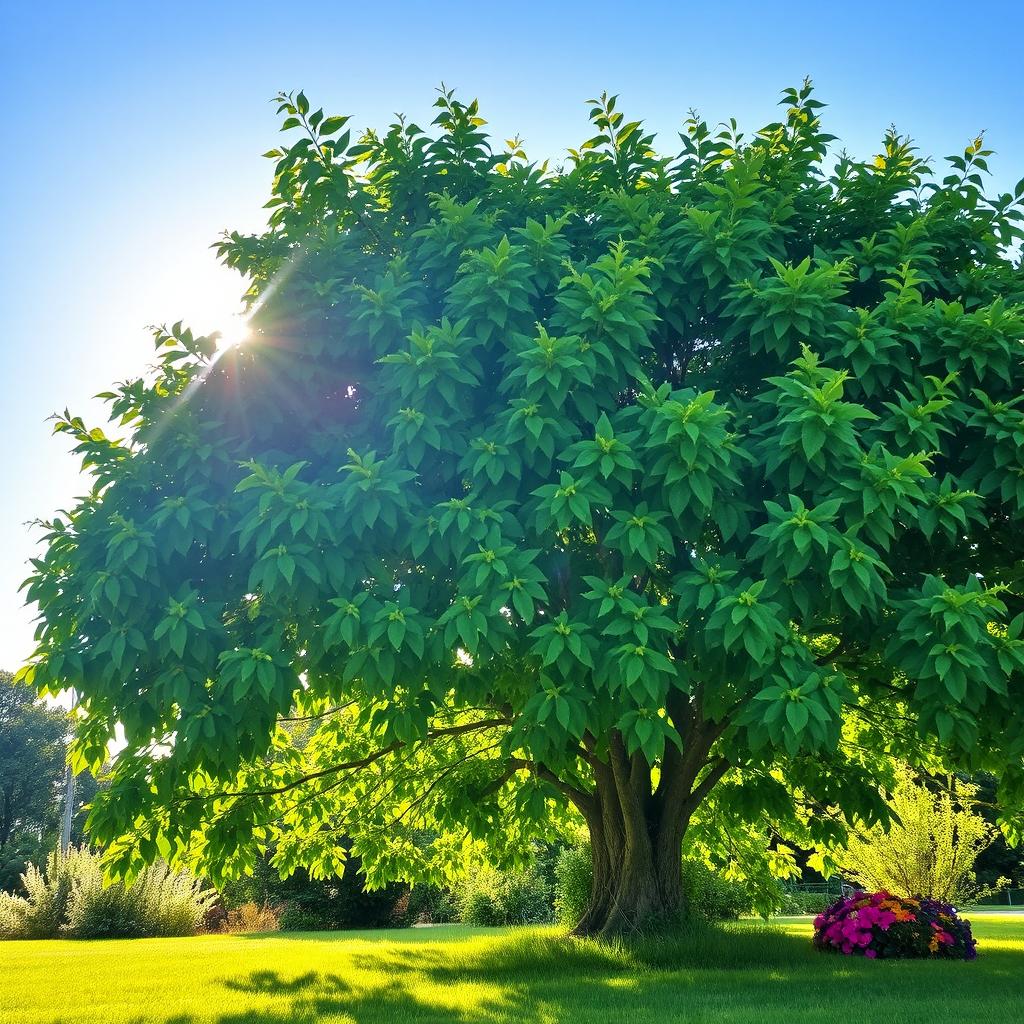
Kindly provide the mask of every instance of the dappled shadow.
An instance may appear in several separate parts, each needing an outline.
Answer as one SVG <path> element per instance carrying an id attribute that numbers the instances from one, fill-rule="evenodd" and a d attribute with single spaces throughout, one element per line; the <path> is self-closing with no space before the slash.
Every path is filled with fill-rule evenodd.
<path id="1" fill-rule="evenodd" d="M 1024 1020 L 1024 935 L 1000 935 L 994 927 L 982 936 L 981 957 L 976 963 L 871 961 L 816 952 L 809 943 L 809 928 L 740 924 L 651 941 L 614 945 L 569 939 L 554 928 L 491 930 L 452 929 L 455 945 L 434 933 L 390 932 L 382 945 L 380 933 L 320 934 L 320 943 L 293 945 L 282 937 L 268 937 L 266 943 L 200 942 L 167 977 L 167 985 L 134 985 L 121 958 L 110 964 L 107 980 L 79 977 L 95 1003 L 76 1012 L 66 1005 L 30 1019 L 35 1024 L 368 1024 L 766 1024 L 812 1024 L 864 1015 L 877 1024 L 933 1024 L 937 1020 Z M 129 970 L 138 975 L 175 967 L 173 960 L 144 957 Z M 197 989 L 186 992 L 192 969 Z"/>
<path id="2" fill-rule="evenodd" d="M 444 1003 L 433 1004 L 409 991 L 399 981 L 374 988 L 357 995 L 329 995 L 316 988 L 297 995 L 280 1009 L 248 1011 L 219 1017 L 218 1024 L 334 1024 L 354 1022 L 361 1024 L 438 1024 L 445 1021 L 455 1024 L 514 1019 L 507 1014 L 511 1007 L 485 1001 L 471 1007 L 461 1008 Z"/>
<path id="3" fill-rule="evenodd" d="M 351 986 L 337 975 L 323 975 L 314 970 L 288 981 L 273 970 L 254 971 L 248 978 L 240 980 L 230 979 L 225 983 L 225 987 L 237 991 L 246 993 L 278 996 L 298 993 L 311 988 L 316 988 L 339 993 L 345 993 L 351 991 Z"/>
<path id="4" fill-rule="evenodd" d="M 584 1022 L 655 1024 L 700 1020 L 720 1022 L 781 1021 L 809 1024 L 848 1015 L 852 1006 L 872 1006 L 871 1018 L 879 1023 L 932 1021 L 939 1004 L 945 1017 L 978 1021 L 979 982 L 983 981 L 986 1006 L 999 1005 L 1002 1020 L 1024 1019 L 1024 1003 L 1020 989 L 1024 958 L 1019 951 L 997 949 L 986 954 L 984 975 L 979 976 L 975 964 L 947 962 L 872 962 L 813 951 L 806 935 L 788 934 L 778 928 L 745 926 L 737 929 L 707 929 L 682 937 L 617 946 L 570 939 L 550 931 L 522 930 L 477 939 L 455 959 L 443 945 L 393 937 L 381 950 L 353 947 L 345 952 L 346 975 L 311 972 L 288 978 L 271 971 L 257 971 L 227 987 L 274 999 L 272 1006 L 218 1017 L 218 1024 L 400 1024 L 554 1024 Z"/>

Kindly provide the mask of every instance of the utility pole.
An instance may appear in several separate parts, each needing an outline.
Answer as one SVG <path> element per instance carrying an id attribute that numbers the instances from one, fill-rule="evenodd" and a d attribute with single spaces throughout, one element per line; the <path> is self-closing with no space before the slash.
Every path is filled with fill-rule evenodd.
<path id="1" fill-rule="evenodd" d="M 70 847 L 72 824 L 74 815 L 75 795 L 75 777 L 69 763 L 66 767 L 65 780 L 65 791 L 63 815 L 60 844 L 60 851 L 62 857 L 67 855 Z M 71 689 L 72 715 L 77 701 L 75 690 Z"/>

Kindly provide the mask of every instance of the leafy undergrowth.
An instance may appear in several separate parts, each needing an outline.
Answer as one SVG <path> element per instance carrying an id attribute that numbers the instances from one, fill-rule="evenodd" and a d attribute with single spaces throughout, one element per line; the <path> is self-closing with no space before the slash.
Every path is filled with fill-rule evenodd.
<path id="1" fill-rule="evenodd" d="M 816 1022 L 847 1018 L 853 1007 L 875 1023 L 1024 1019 L 1024 918 L 974 917 L 980 957 L 976 962 L 872 962 L 822 954 L 810 948 L 810 925 L 804 921 L 763 926 L 742 923 L 674 939 L 617 948 L 567 939 L 556 929 L 483 930 L 459 927 L 335 934 L 313 933 L 93 942 L 60 941 L 0 943 L 0 1019 L 6 1024 L 393 1024 L 437 1022 L 472 1024 L 559 1024 L 563 1022 L 767 1022 Z"/>

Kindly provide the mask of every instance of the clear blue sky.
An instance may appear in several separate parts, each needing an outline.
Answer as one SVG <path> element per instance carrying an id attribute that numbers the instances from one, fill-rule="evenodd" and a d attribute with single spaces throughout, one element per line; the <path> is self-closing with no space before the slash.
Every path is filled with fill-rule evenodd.
<path id="1" fill-rule="evenodd" d="M 655 127 L 666 150 L 690 106 L 714 120 L 735 115 L 751 131 L 773 117 L 777 92 L 811 74 L 828 107 L 827 124 L 855 154 L 870 155 L 892 121 L 935 157 L 960 149 L 982 128 L 996 151 L 994 180 L 1004 187 L 1024 175 L 1024 89 L 1020 78 L 1023 16 L 1020 2 L 756 3 L 621 2 L 409 3 L 277 2 L 0 2 L 0 83 L 4 99 L 0 242 L 0 665 L 13 668 L 31 653 L 31 617 L 16 592 L 35 547 L 26 521 L 51 514 L 83 489 L 63 440 L 49 438 L 48 414 L 66 406 L 99 424 L 103 407 L 90 396 L 146 367 L 152 352 L 145 325 L 183 318 L 200 332 L 215 330 L 238 309 L 239 283 L 216 263 L 208 248 L 223 228 L 254 229 L 263 223 L 270 164 L 258 155 L 275 143 L 276 119 L 268 100 L 279 89 L 303 88 L 318 106 L 354 115 L 357 125 L 384 125 L 397 109 L 428 121 L 433 88 L 442 80 L 481 100 L 483 113 L 501 139 L 520 132 L 533 156 L 556 156 L 587 138 L 584 100 L 603 89 L 621 93 L 620 108 Z"/>

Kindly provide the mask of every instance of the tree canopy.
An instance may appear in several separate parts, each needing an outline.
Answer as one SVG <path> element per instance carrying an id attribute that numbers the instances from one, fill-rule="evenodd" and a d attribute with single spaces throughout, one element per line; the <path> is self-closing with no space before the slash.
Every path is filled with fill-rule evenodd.
<path id="1" fill-rule="evenodd" d="M 591 102 L 592 136 L 558 165 L 530 161 L 519 138 L 493 144 L 477 107 L 442 89 L 429 130 L 401 117 L 386 130 L 353 134 L 349 118 L 313 110 L 303 93 L 277 97 L 287 141 L 265 154 L 276 164 L 267 230 L 223 237 L 219 253 L 247 279 L 253 340 L 228 350 L 178 324 L 156 332 L 156 372 L 107 393 L 119 438 L 61 416 L 94 481 L 91 494 L 50 526 L 27 593 L 41 608 L 38 654 L 24 674 L 43 690 L 80 690 L 77 764 L 99 766 L 119 722 L 126 741 L 90 819 L 115 871 L 130 873 L 160 854 L 216 875 L 241 871 L 269 844 L 280 870 L 340 871 L 347 836 L 372 881 L 444 877 L 478 843 L 509 859 L 563 816 L 582 815 L 592 835 L 595 892 L 579 931 L 613 933 L 680 906 L 680 846 L 685 838 L 731 869 L 787 871 L 794 845 L 819 850 L 822 866 L 849 821 L 881 819 L 891 755 L 997 773 L 1007 808 L 1024 797 L 1024 620 L 1019 596 L 1024 512 L 1023 283 L 1011 252 L 1021 236 L 1023 181 L 1012 194 L 985 195 L 988 149 L 980 136 L 936 172 L 895 129 L 868 160 L 837 151 L 809 82 L 783 93 L 781 119 L 749 135 L 690 116 L 673 155 L 658 155 L 653 136 L 606 94 Z"/>

